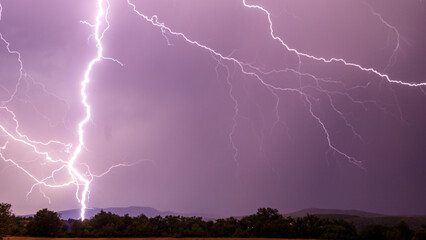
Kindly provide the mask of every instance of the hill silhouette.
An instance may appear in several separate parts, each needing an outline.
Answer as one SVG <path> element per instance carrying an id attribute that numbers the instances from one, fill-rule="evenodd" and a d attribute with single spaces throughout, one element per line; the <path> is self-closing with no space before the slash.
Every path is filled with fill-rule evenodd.
<path id="1" fill-rule="evenodd" d="M 309 214 L 309 215 L 326 216 L 326 215 L 339 217 L 337 216 L 347 216 L 348 218 L 353 217 L 371 218 L 374 217 L 382 217 L 386 215 L 382 214 L 374 213 L 364 211 L 356 210 L 351 210 L 331 209 L 309 208 L 288 214 L 284 214 L 284 216 L 290 216 L 294 218 L 303 217 Z"/>
<path id="2" fill-rule="evenodd" d="M 216 219 L 221 217 L 216 215 L 211 214 L 195 213 L 178 213 L 170 211 L 161 211 L 151 207 L 129 206 L 131 207 L 122 207 L 100 208 L 90 208 L 86 209 L 85 218 L 91 218 L 102 211 L 106 212 L 110 212 L 118 215 L 123 216 L 127 214 L 131 217 L 135 217 L 143 214 L 149 218 L 159 216 L 163 217 L 168 216 L 179 216 L 190 217 L 194 216 L 201 217 L 204 219 Z M 73 219 L 80 219 L 80 209 L 69 209 L 71 210 L 58 211 L 60 218 L 64 220 Z"/>
<path id="3" fill-rule="evenodd" d="M 340 219 L 345 220 L 354 224 L 358 228 L 356 229 L 361 229 L 369 225 L 375 224 L 379 224 L 389 226 L 394 226 L 398 224 L 402 221 L 406 222 L 411 228 L 418 228 L 426 224 L 426 216 L 394 216 L 382 214 L 368 212 L 357 210 L 351 210 L 329 209 L 310 208 L 283 215 L 286 217 L 299 218 L 303 217 L 307 215 L 313 215 L 318 217 L 322 219 Z"/>

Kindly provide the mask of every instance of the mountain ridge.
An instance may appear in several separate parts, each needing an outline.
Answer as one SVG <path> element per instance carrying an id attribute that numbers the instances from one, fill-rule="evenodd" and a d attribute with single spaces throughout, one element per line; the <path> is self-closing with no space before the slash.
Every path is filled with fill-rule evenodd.
<path id="1" fill-rule="evenodd" d="M 391 216 L 389 215 L 381 214 L 358 210 L 348 209 L 332 209 L 312 208 L 307 208 L 298 211 L 286 214 L 283 214 L 283 216 L 287 217 L 289 216 L 294 218 L 303 217 L 309 214 L 310 215 L 341 215 L 356 216 L 364 218 L 382 217 L 387 216 Z"/>
<path id="2" fill-rule="evenodd" d="M 221 218 L 221 216 L 211 214 L 199 213 L 179 213 L 171 211 L 161 211 L 151 207 L 130 206 L 128 207 L 119 207 L 97 208 L 87 208 L 85 216 L 89 219 L 93 217 L 102 211 L 106 212 L 110 212 L 118 215 L 123 216 L 127 214 L 131 217 L 135 217 L 143 214 L 150 218 L 158 216 L 164 217 L 167 216 L 172 216 L 195 217 L 201 217 L 208 220 L 213 219 Z M 80 219 L 80 209 L 70 209 L 56 212 L 60 215 L 60 218 L 64 220 L 73 219 Z M 32 216 L 31 214 L 26 216 Z"/>

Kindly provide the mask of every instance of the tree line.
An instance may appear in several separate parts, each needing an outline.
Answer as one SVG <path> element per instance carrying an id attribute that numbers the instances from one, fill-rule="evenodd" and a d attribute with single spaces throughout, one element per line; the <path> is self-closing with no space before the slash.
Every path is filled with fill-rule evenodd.
<path id="1" fill-rule="evenodd" d="M 237 219 L 233 217 L 214 220 L 204 220 L 199 217 L 168 216 L 164 217 L 159 216 L 151 218 L 142 215 L 135 217 L 130 217 L 129 215 L 121 216 L 108 212 L 102 211 L 92 218 L 83 221 L 71 219 L 62 221 L 57 213 L 44 208 L 31 217 L 15 217 L 11 210 L 11 205 L 6 203 L 0 203 L 0 237 L 7 235 L 39 237 L 90 237 L 94 238 L 101 237 L 227 237 L 250 238 L 296 238 L 354 240 L 374 239 L 379 240 L 415 240 L 426 239 L 426 226 L 413 230 L 404 222 L 392 227 L 381 225 L 370 225 L 358 231 L 352 223 L 343 220 L 333 219 L 322 219 L 312 215 L 299 218 L 284 217 L 276 209 L 266 208 L 261 208 L 254 214 Z"/>

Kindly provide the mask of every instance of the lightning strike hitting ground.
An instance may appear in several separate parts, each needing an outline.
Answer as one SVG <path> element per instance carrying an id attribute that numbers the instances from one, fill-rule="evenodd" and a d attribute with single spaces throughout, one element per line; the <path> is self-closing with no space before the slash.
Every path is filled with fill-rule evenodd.
<path id="1" fill-rule="evenodd" d="M 110 5 L 107 0 L 97 0 L 97 11 L 94 25 L 84 21 L 81 22 L 95 29 L 92 36 L 96 40 L 97 56 L 91 60 L 87 66 L 81 85 L 81 102 L 85 110 L 85 117 L 79 122 L 77 131 L 78 135 L 78 142 L 75 146 L 55 140 L 51 140 L 44 142 L 33 140 L 29 137 L 21 132 L 19 122 L 15 114 L 7 105 L 15 99 L 23 79 L 28 77 L 34 85 L 39 85 L 45 93 L 55 96 L 57 99 L 62 100 L 60 97 L 46 90 L 44 85 L 36 82 L 29 76 L 25 72 L 20 52 L 11 49 L 11 44 L 0 32 L 0 38 L 6 47 L 9 54 L 15 55 L 19 64 L 19 76 L 13 92 L 9 94 L 9 99 L 1 101 L 0 110 L 2 114 L 9 115 L 14 126 L 12 129 L 0 124 L 0 129 L 4 135 L 9 138 L 0 148 L 0 158 L 4 161 L 10 163 L 22 171 L 32 179 L 35 183 L 27 193 L 27 197 L 32 193 L 35 187 L 42 186 L 52 188 L 60 188 L 67 187 L 72 185 L 76 186 L 76 198 L 81 205 L 81 210 L 80 217 L 84 221 L 90 184 L 95 177 L 98 178 L 103 176 L 110 172 L 113 168 L 120 167 L 131 166 L 137 163 L 127 164 L 122 163 L 112 166 L 106 171 L 100 174 L 92 174 L 88 166 L 83 164 L 87 169 L 88 174 L 80 172 L 76 166 L 76 162 L 84 146 L 84 128 L 91 118 L 91 108 L 87 100 L 87 87 L 90 82 L 90 75 L 95 64 L 99 62 L 103 59 L 107 60 L 111 60 L 123 66 L 124 64 L 113 58 L 102 56 L 103 50 L 102 39 L 109 27 L 108 16 Z M 37 178 L 32 172 L 24 167 L 17 161 L 7 157 L 3 153 L 11 142 L 21 144 L 31 149 L 34 153 L 48 162 L 60 165 L 48 176 L 41 179 Z M 53 145 L 57 145 L 61 147 L 59 151 L 66 153 L 72 153 L 68 160 L 55 157 L 46 149 Z M 62 183 L 57 183 L 55 179 L 55 175 L 63 171 L 67 171 L 70 179 Z M 50 198 L 39 188 L 41 194 L 51 203 Z M 3 8 L 0 3 L 0 20 L 1 20 Z M 106 27 L 101 29 L 103 23 Z M 32 106 L 39 113 L 33 104 Z M 30 106 L 32 101 L 29 101 Z"/>

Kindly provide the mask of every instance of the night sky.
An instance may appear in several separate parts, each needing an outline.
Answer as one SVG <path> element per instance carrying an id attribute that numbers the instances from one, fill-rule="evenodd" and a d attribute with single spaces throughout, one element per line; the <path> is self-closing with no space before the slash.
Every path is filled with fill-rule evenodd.
<path id="1" fill-rule="evenodd" d="M 388 214 L 426 214 L 426 85 L 426 52 L 426 1 L 377 0 L 365 1 L 318 0 L 255 1 L 231 0 L 181 0 L 131 1 L 139 12 L 153 21 L 140 17 L 126 0 L 111 0 L 107 18 L 110 25 L 102 38 L 103 58 L 93 66 L 86 92 L 91 109 L 91 118 L 84 127 L 84 146 L 75 163 L 75 168 L 86 178 L 99 174 L 120 163 L 127 165 L 115 168 L 101 178 L 94 177 L 90 185 L 89 207 L 147 206 L 176 212 L 207 213 L 223 216 L 252 214 L 260 207 L 273 207 L 284 213 L 310 207 L 364 210 Z M 39 150 L 67 163 L 79 140 L 77 126 L 85 116 L 85 109 L 81 102 L 81 83 L 89 63 L 97 54 L 94 24 L 99 7 L 106 10 L 107 2 L 99 6 L 96 1 L 58 1 L 0 0 L 2 8 L 0 26 L 0 111 L 0 163 L 0 202 L 12 203 L 15 214 L 33 213 L 42 208 L 57 210 L 80 208 L 74 184 L 63 188 L 50 188 L 36 183 L 29 174 L 41 180 L 65 164 L 51 162 L 28 146 L 7 135 L 6 130 L 18 139 L 46 142 L 54 140 L 73 145 L 67 153 L 61 144 L 36 145 Z M 325 62 L 305 56 L 338 58 L 376 71 L 402 83 L 392 83 L 375 73 L 336 61 Z M 44 182 L 51 184 L 62 184 L 72 179 L 66 168 Z M 259 8 L 248 8 L 250 4 L 259 6 L 270 12 L 273 34 L 285 43 L 273 39 L 267 14 Z M 102 17 L 99 29 L 106 30 L 107 24 Z M 17 51 L 23 63 L 22 76 Z M 6 159 L 12 159 L 21 169 Z"/>

